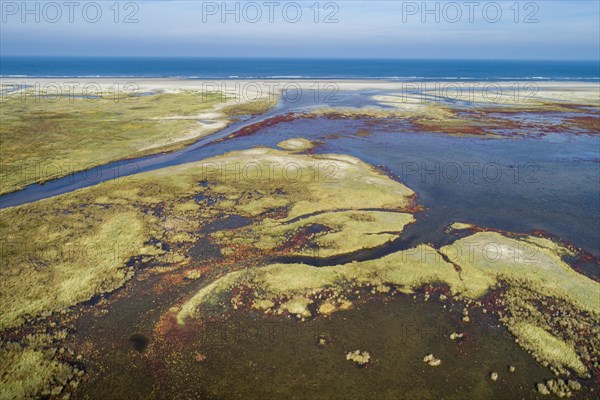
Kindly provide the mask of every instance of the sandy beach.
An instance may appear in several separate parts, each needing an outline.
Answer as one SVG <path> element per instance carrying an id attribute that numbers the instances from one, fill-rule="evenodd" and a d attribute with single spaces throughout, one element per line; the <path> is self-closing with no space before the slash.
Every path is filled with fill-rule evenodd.
<path id="1" fill-rule="evenodd" d="M 222 90 L 228 93 L 241 95 L 246 94 L 250 95 L 259 94 L 265 95 L 278 94 L 283 90 L 292 91 L 298 89 L 305 91 L 315 91 L 340 90 L 349 91 L 384 90 L 413 92 L 418 90 L 433 91 L 440 90 L 455 91 L 460 87 L 467 96 L 468 91 L 491 90 L 498 88 L 508 91 L 514 91 L 518 86 L 523 90 L 532 90 L 536 88 L 550 94 L 556 92 L 564 91 L 600 94 L 600 83 L 591 82 L 561 81 L 518 80 L 488 81 L 462 80 L 446 81 L 396 81 L 374 80 L 290 79 L 280 80 L 276 79 L 250 80 L 212 80 L 169 78 L 112 78 L 108 77 L 70 78 L 36 78 L 2 77 L 0 84 L 16 88 L 20 85 L 28 86 L 34 88 L 44 88 L 48 91 L 54 90 L 58 87 L 63 88 L 74 88 L 75 93 L 87 86 L 90 90 L 99 89 L 106 91 L 118 89 L 122 91 L 135 90 L 140 92 L 153 91 L 168 91 L 194 90 L 210 92 Z"/>

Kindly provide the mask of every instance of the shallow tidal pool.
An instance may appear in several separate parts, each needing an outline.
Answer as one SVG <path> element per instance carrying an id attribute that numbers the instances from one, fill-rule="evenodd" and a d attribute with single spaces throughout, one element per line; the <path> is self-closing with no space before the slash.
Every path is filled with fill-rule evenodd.
<path id="1" fill-rule="evenodd" d="M 371 398 L 394 399 L 458 399 L 471 398 L 506 399 L 506 393 L 525 399 L 544 398 L 535 392 L 533 382 L 552 378 L 552 374 L 515 343 L 511 335 L 489 317 L 480 313 L 468 324 L 463 323 L 460 304 L 447 305 L 433 297 L 426 303 L 421 293 L 415 299 L 407 295 L 399 295 L 391 299 L 375 296 L 358 304 L 354 309 L 304 322 L 241 311 L 227 318 L 203 321 L 203 330 L 184 338 L 174 336 L 173 341 L 154 342 L 151 336 L 149 348 L 141 352 L 127 338 L 126 331 L 114 335 L 117 341 L 96 342 L 94 346 L 107 371 L 82 386 L 77 397 L 115 399 L 130 398 L 219 399 L 223 398 L 256 399 L 358 399 Z M 123 310 L 110 310 L 101 325 L 118 329 L 143 323 L 138 315 L 130 313 L 128 323 L 122 324 Z M 346 353 L 359 349 L 370 353 L 373 361 L 366 367 L 358 367 L 346 359 Z M 430 352 L 443 361 L 440 366 L 432 367 L 421 360 Z M 453 332 L 463 333 L 464 337 L 458 340 L 449 339 Z M 500 374 L 497 382 L 489 379 L 492 372 Z M 515 367 L 515 372 L 508 371 L 510 366 Z M 204 356 L 200 362 L 197 354 Z"/>

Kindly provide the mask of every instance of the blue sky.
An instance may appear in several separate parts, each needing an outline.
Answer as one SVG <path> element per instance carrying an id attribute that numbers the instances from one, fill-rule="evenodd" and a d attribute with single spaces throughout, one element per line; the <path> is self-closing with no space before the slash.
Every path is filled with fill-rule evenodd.
<path id="1" fill-rule="evenodd" d="M 29 14 L 24 11 L 21 0 L 13 2 L 2 0 L 2 19 L 0 41 L 1 55 L 33 55 L 156 56 L 233 57 L 326 57 L 363 58 L 478 58 L 501 59 L 600 59 L 600 2 L 596 0 L 580 1 L 517 1 L 518 15 L 514 6 L 515 1 L 480 1 L 470 9 L 462 0 L 449 7 L 447 2 L 428 2 L 426 7 L 437 12 L 423 14 L 422 2 L 380 1 L 274 1 L 270 8 L 264 1 L 257 1 L 244 9 L 245 2 L 238 2 L 238 12 L 223 14 L 222 2 L 182 1 L 150 1 L 120 2 L 118 16 L 112 6 L 114 1 L 99 1 L 101 17 L 90 4 L 84 16 L 83 6 L 93 2 L 79 0 L 80 6 L 73 9 L 73 21 L 69 20 L 69 8 L 59 1 L 60 18 L 54 5 L 43 8 L 48 2 L 28 3 Z M 124 23 L 125 16 L 134 12 L 133 23 Z M 236 2 L 227 2 L 227 8 L 235 10 Z M 297 3 L 301 8 L 301 17 L 297 13 Z M 329 23 L 325 23 L 325 18 L 331 15 Z M 269 21 L 269 9 L 274 13 Z M 524 23 L 529 14 L 531 22 Z M 259 19 L 257 9 L 263 14 Z"/>

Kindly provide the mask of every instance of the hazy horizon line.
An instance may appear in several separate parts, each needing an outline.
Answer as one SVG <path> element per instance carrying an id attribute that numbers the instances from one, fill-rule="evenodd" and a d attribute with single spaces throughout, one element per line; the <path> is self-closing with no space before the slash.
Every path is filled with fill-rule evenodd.
<path id="1" fill-rule="evenodd" d="M 451 58 L 425 57 L 421 58 L 379 57 L 301 57 L 287 56 L 283 57 L 273 56 L 195 56 L 173 55 L 129 55 L 125 56 L 117 55 L 74 55 L 70 54 L 54 55 L 44 55 L 32 54 L 28 55 L 14 54 L 0 54 L 0 58 L 16 57 L 27 58 L 117 58 L 121 59 L 134 58 L 180 59 L 234 59 L 263 60 L 267 59 L 278 60 L 370 60 L 393 61 L 553 61 L 557 62 L 568 61 L 595 62 L 600 62 L 600 58 L 595 59 L 563 58 L 496 58 L 469 58 L 465 57 Z"/>

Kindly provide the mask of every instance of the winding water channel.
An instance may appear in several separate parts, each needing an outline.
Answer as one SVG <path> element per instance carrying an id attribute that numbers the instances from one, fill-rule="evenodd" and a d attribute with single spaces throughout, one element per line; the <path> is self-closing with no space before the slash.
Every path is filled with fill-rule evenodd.
<path id="1" fill-rule="evenodd" d="M 539 230 L 558 236 L 596 256 L 600 255 L 600 234 L 597 228 L 600 224 L 600 137 L 596 135 L 577 135 L 568 132 L 499 139 L 449 136 L 437 133 L 415 132 L 406 121 L 395 119 L 365 119 L 334 117 L 295 118 L 262 127 L 252 134 L 226 138 L 239 131 L 278 116 L 291 113 L 298 114 L 323 105 L 308 97 L 295 102 L 281 100 L 277 106 L 265 114 L 231 125 L 178 151 L 114 162 L 41 184 L 34 184 L 15 192 L 0 196 L 0 208 L 10 207 L 66 193 L 113 179 L 204 159 L 230 151 L 260 146 L 275 146 L 279 141 L 300 136 L 323 143 L 313 151 L 317 153 L 337 153 L 353 155 L 373 165 L 384 167 L 417 193 L 419 202 L 425 210 L 417 215 L 417 222 L 408 226 L 402 236 L 385 253 L 418 243 L 446 244 L 448 237 L 442 232 L 452 222 L 461 221 L 491 228 L 524 233 Z M 333 107 L 360 107 L 379 104 L 371 98 L 386 91 L 341 91 L 326 105 Z M 554 123 L 561 115 L 527 114 L 514 116 L 541 123 Z M 436 98 L 444 103 L 449 99 Z M 597 274 L 597 268 L 590 272 Z"/>

